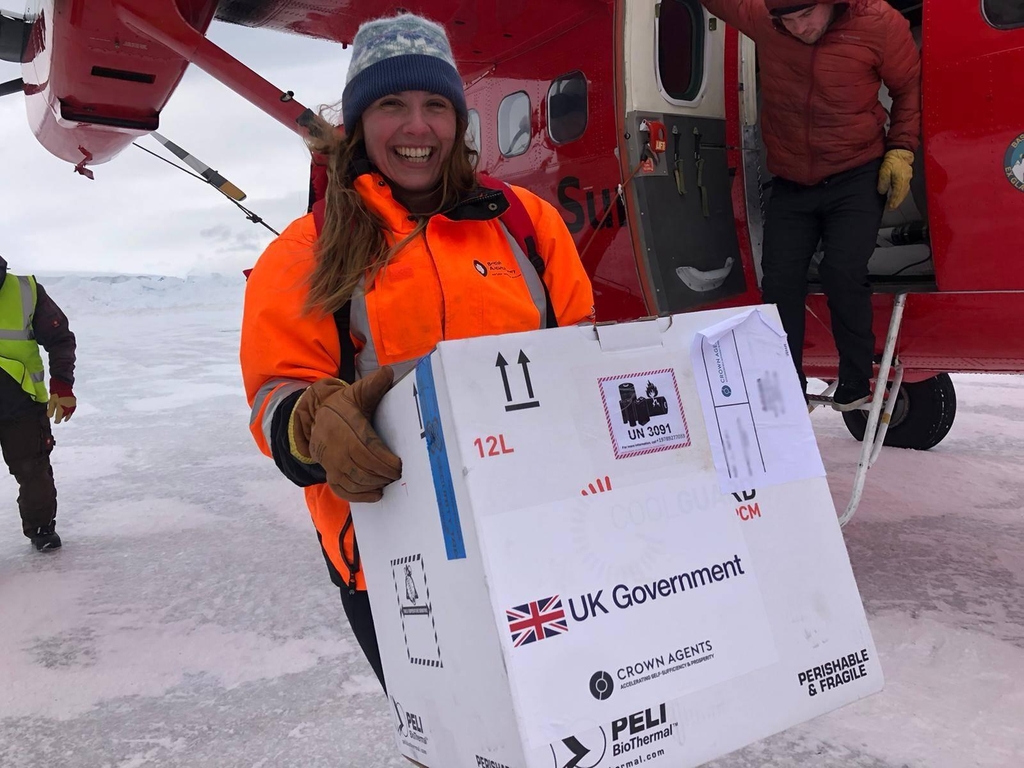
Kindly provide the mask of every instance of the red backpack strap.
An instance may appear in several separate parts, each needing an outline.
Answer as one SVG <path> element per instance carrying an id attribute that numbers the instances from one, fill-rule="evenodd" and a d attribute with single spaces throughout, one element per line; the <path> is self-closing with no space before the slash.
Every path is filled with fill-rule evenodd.
<path id="1" fill-rule="evenodd" d="M 319 236 L 323 229 L 326 203 L 324 198 L 321 197 L 312 204 L 311 209 L 314 219 L 316 235 Z"/>
<path id="2" fill-rule="evenodd" d="M 543 278 L 546 265 L 538 250 L 535 226 L 519 196 L 507 183 L 484 174 L 478 174 L 478 182 L 482 187 L 503 192 L 509 207 L 500 215 L 504 225 L 526 255 L 540 277 L 546 300 L 546 327 L 551 328 L 557 327 L 557 321 L 548 290 Z"/>
<path id="3" fill-rule="evenodd" d="M 315 202 L 325 197 L 328 182 L 327 171 L 327 157 L 318 153 L 312 153 L 310 167 L 309 197 L 307 210 L 311 211 Z"/>
<path id="4" fill-rule="evenodd" d="M 318 153 L 313 153 L 311 157 L 308 211 L 313 212 L 317 237 L 322 230 L 324 221 L 325 200 L 328 181 L 327 174 L 327 157 Z"/>
<path id="5" fill-rule="evenodd" d="M 478 182 L 482 187 L 503 192 L 509 207 L 500 217 L 510 233 L 530 260 L 539 275 L 543 275 L 546 266 L 538 251 L 536 244 L 536 231 L 532 220 L 518 195 L 511 188 L 507 183 L 484 174 L 478 174 Z"/>

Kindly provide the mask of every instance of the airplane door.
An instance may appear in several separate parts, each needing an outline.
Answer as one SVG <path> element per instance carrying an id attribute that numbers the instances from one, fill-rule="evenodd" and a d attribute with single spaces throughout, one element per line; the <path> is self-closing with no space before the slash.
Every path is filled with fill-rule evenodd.
<path id="1" fill-rule="evenodd" d="M 634 0 L 627 5 L 625 53 L 628 149 L 630 169 L 639 168 L 631 183 L 643 263 L 657 312 L 679 312 L 715 304 L 734 303 L 749 289 L 739 249 L 732 199 L 735 170 L 728 167 L 723 74 L 726 26 L 708 17 L 698 0 L 661 0 L 658 4 Z M 664 151 L 655 159 L 643 154 L 659 126 L 664 126 Z"/>
<path id="2" fill-rule="evenodd" d="M 938 288 L 943 291 L 1024 289 L 1024 263 L 1021 259 L 1021 223 L 1024 219 L 1024 74 L 1024 4 L 1019 0 L 930 0 L 923 7 L 923 73 L 924 139 L 929 219 Z"/>

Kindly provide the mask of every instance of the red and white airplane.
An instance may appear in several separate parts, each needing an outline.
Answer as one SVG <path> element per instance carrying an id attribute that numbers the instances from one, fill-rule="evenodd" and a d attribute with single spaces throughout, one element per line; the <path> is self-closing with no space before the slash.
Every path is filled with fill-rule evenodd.
<path id="1" fill-rule="evenodd" d="M 347 43 L 365 19 L 407 9 L 441 21 L 448 30 L 471 105 L 471 132 L 483 170 L 545 195 L 563 214 L 593 279 L 601 321 L 757 302 L 764 202 L 771 189 L 759 135 L 757 52 L 752 42 L 707 13 L 697 0 L 403 0 L 402 4 L 353 0 L 32 0 L 25 13 L 0 16 L 0 58 L 22 63 L 23 78 L 0 86 L 0 92 L 24 94 L 31 129 L 44 146 L 85 174 L 159 126 L 160 114 L 192 63 L 297 133 L 304 133 L 311 111 L 205 37 L 212 19 Z M 948 433 L 956 410 L 950 371 L 1024 372 L 1024 292 L 1024 98 L 1024 6 L 1016 0 L 889 0 L 908 17 L 923 54 L 924 133 L 910 198 L 884 218 L 871 268 L 881 381 L 897 395 L 877 399 L 870 410 L 843 415 L 852 434 L 877 438 L 864 446 L 863 471 L 883 444 L 929 449 Z M 826 304 L 812 266 L 805 362 L 808 375 L 833 380 L 837 364 Z"/>

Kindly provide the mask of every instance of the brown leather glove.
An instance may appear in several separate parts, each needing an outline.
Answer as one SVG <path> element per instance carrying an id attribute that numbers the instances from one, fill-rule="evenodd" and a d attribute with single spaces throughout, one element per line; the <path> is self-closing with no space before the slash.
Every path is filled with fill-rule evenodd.
<path id="1" fill-rule="evenodd" d="M 323 379 L 310 386 L 296 402 L 289 424 L 289 436 L 295 457 L 306 463 L 319 463 L 325 470 L 329 487 L 339 498 L 355 502 L 370 502 L 380 500 L 384 486 L 401 477 L 402 461 L 390 451 L 373 429 L 370 419 L 378 404 L 393 382 L 393 372 L 389 366 L 384 366 L 370 376 L 350 386 L 336 379 Z"/>
<path id="2" fill-rule="evenodd" d="M 289 419 L 288 430 L 290 450 L 294 458 L 305 464 L 314 464 L 309 443 L 316 413 L 327 398 L 349 386 L 343 380 L 332 378 L 325 378 L 309 385 L 296 402 Z"/>

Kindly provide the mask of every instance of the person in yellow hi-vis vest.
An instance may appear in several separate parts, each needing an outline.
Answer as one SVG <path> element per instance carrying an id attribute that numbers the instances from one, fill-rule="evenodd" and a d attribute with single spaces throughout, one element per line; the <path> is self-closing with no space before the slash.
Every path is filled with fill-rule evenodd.
<path id="1" fill-rule="evenodd" d="M 59 423 L 69 419 L 77 407 L 73 391 L 76 342 L 65 315 L 32 276 L 16 276 L 8 273 L 6 260 L 0 256 L 0 445 L 4 460 L 19 486 L 18 502 L 24 533 L 39 552 L 61 548 L 61 540 L 55 530 L 57 505 L 55 484 L 49 457 L 54 445 L 49 420 Z M 47 391 L 40 345 L 47 351 L 50 379 Z"/>

